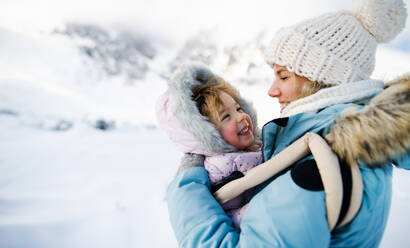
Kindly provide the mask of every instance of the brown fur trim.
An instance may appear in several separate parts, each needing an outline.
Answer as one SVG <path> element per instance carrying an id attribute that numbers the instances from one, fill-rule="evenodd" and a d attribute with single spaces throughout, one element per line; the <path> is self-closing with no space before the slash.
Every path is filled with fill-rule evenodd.
<path id="1" fill-rule="evenodd" d="M 350 165 L 354 161 L 359 160 L 373 166 L 376 166 L 385 162 L 400 154 L 405 153 L 410 147 L 410 72 L 386 84 L 385 90 L 384 90 L 370 101 L 369 105 L 360 110 L 353 108 L 346 109 L 328 133 L 325 138 L 333 150 L 340 158 L 346 160 Z"/>

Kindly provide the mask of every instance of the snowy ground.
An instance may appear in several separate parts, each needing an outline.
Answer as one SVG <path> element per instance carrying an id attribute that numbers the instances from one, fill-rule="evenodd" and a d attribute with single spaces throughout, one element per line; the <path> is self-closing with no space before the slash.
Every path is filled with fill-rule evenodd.
<path id="1" fill-rule="evenodd" d="M 169 223 L 164 194 L 167 183 L 175 172 L 179 154 L 164 136 L 156 128 L 133 127 L 108 132 L 100 131 L 88 126 L 79 126 L 64 132 L 57 132 L 22 126 L 14 117 L 0 116 L 0 123 L 0 176 L 0 247 L 68 247 L 177 247 Z"/>

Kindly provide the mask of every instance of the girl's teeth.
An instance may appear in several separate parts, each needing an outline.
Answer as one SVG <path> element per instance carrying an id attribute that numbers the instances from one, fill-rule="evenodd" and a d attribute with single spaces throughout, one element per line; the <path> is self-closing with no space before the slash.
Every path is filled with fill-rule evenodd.
<path id="1" fill-rule="evenodd" d="M 241 135 L 247 132 L 248 131 L 248 127 L 244 129 L 239 133 Z"/>

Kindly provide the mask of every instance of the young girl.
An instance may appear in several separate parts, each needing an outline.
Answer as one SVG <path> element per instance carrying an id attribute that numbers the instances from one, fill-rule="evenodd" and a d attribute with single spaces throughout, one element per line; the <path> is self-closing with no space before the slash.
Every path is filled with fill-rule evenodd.
<path id="1" fill-rule="evenodd" d="M 214 192 L 228 182 L 243 176 L 245 172 L 262 162 L 261 145 L 255 112 L 251 105 L 241 97 L 236 89 L 221 78 L 214 75 L 203 66 L 199 64 L 193 64 L 187 69 L 183 69 L 176 73 L 170 84 L 170 89 L 160 98 L 157 108 L 157 114 L 160 125 L 168 134 L 173 141 L 185 152 L 201 154 L 205 155 L 205 166 L 212 186 L 210 191 Z M 228 216 L 232 219 L 234 226 L 238 228 L 247 204 L 251 197 L 251 190 L 247 191 L 222 205 Z M 184 110 L 173 114 L 171 105 L 179 105 Z"/>
<path id="2" fill-rule="evenodd" d="M 262 162 L 261 143 L 254 134 L 254 126 L 251 117 L 245 112 L 237 101 L 239 95 L 237 90 L 220 78 L 214 77 L 204 84 L 198 86 L 193 89 L 193 99 L 196 103 L 197 107 L 201 114 L 209 119 L 215 126 L 220 133 L 222 137 L 227 143 L 236 148 L 239 152 L 224 153 L 206 157 L 204 164 L 212 184 L 211 192 L 214 192 L 228 182 L 239 177 L 242 177 L 245 172 Z M 227 214 L 231 217 L 235 226 L 239 229 L 239 225 L 246 207 L 247 203 L 251 197 L 251 191 L 246 191 L 241 195 L 227 202 L 222 205 Z"/>

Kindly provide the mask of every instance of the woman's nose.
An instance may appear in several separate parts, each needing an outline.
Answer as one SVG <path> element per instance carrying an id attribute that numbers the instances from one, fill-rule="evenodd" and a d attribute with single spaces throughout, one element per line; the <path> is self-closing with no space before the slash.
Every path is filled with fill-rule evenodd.
<path id="1" fill-rule="evenodd" d="M 278 97 L 280 94 L 280 92 L 278 88 L 275 83 L 274 81 L 268 91 L 268 95 L 271 97 Z"/>

